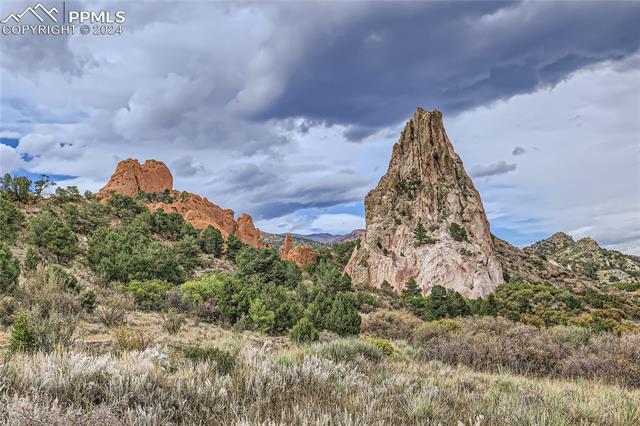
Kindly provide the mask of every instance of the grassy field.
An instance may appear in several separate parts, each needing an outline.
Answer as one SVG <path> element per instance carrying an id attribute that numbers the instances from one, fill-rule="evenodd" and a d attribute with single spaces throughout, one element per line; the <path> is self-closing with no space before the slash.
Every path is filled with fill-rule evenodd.
<path id="1" fill-rule="evenodd" d="M 70 348 L 50 353 L 4 355 L 0 362 L 0 423 L 12 425 L 34 424 L 91 425 L 243 424 L 398 425 L 414 424 L 517 425 L 640 425 L 640 391 L 583 380 L 556 380 L 513 375 L 505 370 L 493 374 L 477 372 L 464 367 L 452 367 L 436 361 L 422 361 L 417 349 L 403 341 L 393 341 L 393 354 L 386 355 L 376 346 L 361 339 L 339 339 L 325 334 L 321 342 L 307 346 L 297 346 L 285 338 L 271 338 L 248 332 L 238 333 L 205 323 L 189 323 L 173 336 L 163 331 L 161 316 L 153 313 L 135 313 L 129 316 L 126 329 L 108 328 L 98 323 L 81 323 L 79 337 Z M 220 368 L 220 356 L 186 357 L 181 349 L 192 344 L 218 348 L 231 355 L 232 362 Z M 7 343 L 7 330 L 3 330 L 1 342 Z"/>

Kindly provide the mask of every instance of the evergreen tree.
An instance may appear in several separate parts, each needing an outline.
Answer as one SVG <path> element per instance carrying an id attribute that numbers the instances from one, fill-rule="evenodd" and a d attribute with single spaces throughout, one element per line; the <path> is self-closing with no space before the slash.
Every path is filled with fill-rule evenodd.
<path id="1" fill-rule="evenodd" d="M 292 330 L 290 334 L 291 339 L 298 343 L 310 343 L 319 340 L 319 334 L 313 323 L 307 317 L 303 317 L 296 323 Z"/>
<path id="2" fill-rule="evenodd" d="M 0 192 L 0 241 L 14 242 L 17 232 L 22 224 L 24 217 L 20 210 L 5 196 Z"/>
<path id="3" fill-rule="evenodd" d="M 9 352 L 13 353 L 18 352 L 33 352 L 36 348 L 36 341 L 28 321 L 27 315 L 22 311 L 18 316 L 13 325 L 11 333 L 11 338 L 9 348 Z"/>
<path id="4" fill-rule="evenodd" d="M 416 281 L 413 279 L 409 279 L 409 280 L 405 282 L 405 287 L 402 291 L 402 294 L 405 298 L 420 297 L 422 296 L 422 292 L 421 290 L 417 285 Z"/>
<path id="5" fill-rule="evenodd" d="M 418 246 L 424 245 L 427 241 L 428 238 L 424 227 L 421 222 L 418 222 L 418 223 L 414 231 L 415 244 Z"/>
<path id="6" fill-rule="evenodd" d="M 64 261 L 72 259 L 78 253 L 77 237 L 68 225 L 62 221 L 50 210 L 43 210 L 42 212 L 31 219 L 28 236 L 30 242 L 37 246 L 45 249 L 56 257 L 60 261 Z"/>
<path id="7" fill-rule="evenodd" d="M 333 331 L 342 336 L 359 334 L 360 330 L 361 318 L 348 293 L 340 292 L 337 295 L 334 301 L 330 312 L 326 319 L 327 327 L 329 330 Z"/>
<path id="8" fill-rule="evenodd" d="M 199 244 L 201 249 L 204 253 L 213 255 L 215 258 L 219 258 L 222 256 L 223 252 L 224 241 L 222 237 L 221 232 L 216 228 L 210 225 L 206 229 L 201 232 L 199 240 Z"/>
<path id="9" fill-rule="evenodd" d="M 236 260 L 236 256 L 244 246 L 241 240 L 235 236 L 230 235 L 226 242 L 227 246 L 226 255 L 227 259 L 232 260 L 234 263 Z"/>
<path id="10" fill-rule="evenodd" d="M 11 292 L 17 287 L 20 270 L 19 261 L 15 258 L 13 256 L 11 252 L 7 246 L 0 242 L 0 293 L 6 293 Z"/>

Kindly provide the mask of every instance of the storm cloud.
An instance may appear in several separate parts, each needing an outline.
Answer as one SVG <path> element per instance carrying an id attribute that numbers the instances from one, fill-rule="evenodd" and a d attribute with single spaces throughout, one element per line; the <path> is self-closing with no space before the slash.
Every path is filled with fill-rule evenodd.
<path id="1" fill-rule="evenodd" d="M 639 134 L 629 118 L 639 114 L 633 91 L 640 38 L 640 2 L 319 2 L 227 3 L 192 1 L 155 3 L 141 2 L 116 3 L 128 13 L 122 37 L 0 37 L 0 134 L 14 134 L 19 146 L 0 145 L 1 171 L 26 170 L 30 172 L 79 176 L 71 184 L 95 191 L 106 181 L 118 161 L 129 157 L 162 159 L 173 169 L 176 187 L 205 195 L 222 206 L 252 214 L 260 224 L 281 232 L 285 223 L 295 232 L 354 223 L 362 216 L 362 200 L 384 172 L 393 142 L 417 106 L 443 111 L 452 141 L 474 177 L 485 177 L 478 183 L 495 229 L 513 231 L 503 217 L 521 224 L 527 213 L 506 205 L 495 197 L 517 197 L 494 186 L 506 179 L 522 180 L 508 189 L 523 198 L 529 194 L 554 194 L 552 184 L 531 185 L 543 161 L 572 161 L 585 139 L 603 135 L 588 154 L 601 159 L 613 143 L 628 148 Z M 588 88 L 562 95 L 581 99 L 571 106 L 574 119 L 552 120 L 533 112 L 559 103 L 561 89 L 590 74 Z M 612 245 L 635 223 L 607 217 L 589 229 Z M 481 117 L 498 108 L 505 117 L 491 129 L 485 129 Z M 109 9 L 115 2 L 66 2 L 71 7 Z M 575 215 L 575 229 L 586 229 L 590 214 Z M 535 217 L 537 225 L 552 232 L 560 224 Z M 2 16 L 24 3 L 2 1 L 0 7 Z M 526 109 L 516 109 L 523 98 L 540 99 Z M 593 120 L 594 115 L 611 112 L 611 120 Z M 517 154 L 518 165 L 500 160 Z M 548 215 L 563 211 L 558 204 L 548 209 Z M 632 167 L 627 169 L 625 182 L 633 182 Z M 629 201 L 618 205 L 627 211 L 635 206 Z M 626 191 L 639 194 L 634 186 Z"/>

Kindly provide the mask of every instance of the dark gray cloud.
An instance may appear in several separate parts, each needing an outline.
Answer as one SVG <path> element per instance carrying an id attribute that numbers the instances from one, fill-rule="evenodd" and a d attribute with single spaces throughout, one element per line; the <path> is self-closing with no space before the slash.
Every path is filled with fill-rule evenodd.
<path id="1" fill-rule="evenodd" d="M 470 175 L 473 177 L 485 177 L 499 175 L 508 173 L 517 169 L 517 165 L 513 163 L 508 163 L 504 161 L 499 161 L 486 165 L 479 165 L 473 166 L 470 170 Z"/>
<path id="2" fill-rule="evenodd" d="M 368 4 L 368 11 L 355 16 L 328 37 L 312 40 L 295 66 L 281 96 L 259 113 L 257 117 L 282 117 L 299 116 L 352 125 L 345 135 L 349 140 L 365 137 L 377 129 L 406 118 L 417 105 L 439 109 L 451 114 L 558 83 L 580 68 L 605 60 L 624 58 L 637 50 L 640 42 L 640 2 L 448 2 Z M 321 4 L 306 4 L 302 7 L 311 16 L 322 15 Z"/>
<path id="3" fill-rule="evenodd" d="M 523 147 L 517 146 L 513 149 L 512 154 L 512 155 L 516 156 L 525 154 L 527 152 Z"/>

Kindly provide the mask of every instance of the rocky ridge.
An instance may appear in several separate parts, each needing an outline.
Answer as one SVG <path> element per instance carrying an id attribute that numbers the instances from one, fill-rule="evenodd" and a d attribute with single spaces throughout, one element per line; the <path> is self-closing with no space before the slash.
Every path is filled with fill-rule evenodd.
<path id="1" fill-rule="evenodd" d="M 412 119 L 408 121 L 398 141 L 394 146 L 387 173 L 382 177 L 377 187 L 366 196 L 365 203 L 366 229 L 345 270 L 356 284 L 379 287 L 386 281 L 399 291 L 407 280 L 414 279 L 425 294 L 436 284 L 453 289 L 468 297 L 483 297 L 492 292 L 503 280 L 501 266 L 496 255 L 488 223 L 480 197 L 447 136 L 440 111 L 428 111 L 418 108 Z"/>
<path id="2" fill-rule="evenodd" d="M 246 213 L 241 215 L 236 222 L 234 211 L 230 209 L 224 209 L 211 202 L 206 198 L 187 192 L 181 192 L 173 189 L 173 177 L 168 167 L 162 161 L 148 160 L 142 165 L 137 159 L 127 159 L 119 163 L 114 173 L 107 184 L 95 195 L 101 200 L 107 200 L 114 192 L 134 198 L 142 191 L 148 193 L 159 193 L 166 192 L 170 201 L 148 202 L 147 207 L 153 211 L 159 208 L 167 212 L 177 212 L 196 228 L 203 229 L 210 225 L 220 230 L 222 235 L 225 240 L 234 235 L 244 243 L 256 248 L 262 247 L 259 230 L 254 226 L 252 218 Z"/>
<path id="3" fill-rule="evenodd" d="M 640 257 L 624 254 L 614 250 L 608 250 L 600 247 L 596 241 L 590 238 L 583 238 L 575 241 L 565 233 L 556 233 L 550 237 L 524 248 L 525 251 L 561 266 L 578 275 L 605 283 L 614 282 L 630 282 L 640 280 Z"/>

